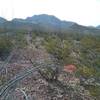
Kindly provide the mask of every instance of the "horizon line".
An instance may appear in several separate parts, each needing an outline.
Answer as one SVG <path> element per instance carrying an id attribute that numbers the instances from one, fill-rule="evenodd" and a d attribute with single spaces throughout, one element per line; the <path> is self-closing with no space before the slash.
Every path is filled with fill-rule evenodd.
<path id="1" fill-rule="evenodd" d="M 62 19 L 57 17 L 57 16 L 51 14 L 47 14 L 43 13 L 44 14 L 35 14 L 30 16 L 22 17 L 14 17 L 10 19 L 6 18 L 2 16 L 0 16 L 0 18 L 2 18 L 8 21 L 13 21 L 15 19 L 20 19 L 24 20 L 28 18 L 29 17 L 37 16 L 42 15 L 44 15 L 53 16 L 61 21 L 72 22 L 82 26 L 90 27 L 94 27 L 95 28 L 100 25 L 100 24 L 96 25 L 86 25 L 80 24 L 77 22 L 69 20 L 63 19 L 62 21 Z"/>

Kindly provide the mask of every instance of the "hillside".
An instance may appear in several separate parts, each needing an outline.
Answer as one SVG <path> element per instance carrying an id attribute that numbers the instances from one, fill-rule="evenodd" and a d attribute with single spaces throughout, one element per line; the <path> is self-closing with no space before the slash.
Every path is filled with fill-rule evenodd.
<path id="1" fill-rule="evenodd" d="M 96 28 L 92 27 L 81 26 L 74 22 L 62 21 L 54 16 L 42 14 L 43 15 L 37 15 L 23 19 L 14 19 L 11 21 L 7 21 L 3 20 L 0 25 L 0 100 L 100 100 L 100 30 Z"/>
<path id="2" fill-rule="evenodd" d="M 42 14 L 40 15 L 35 15 L 31 17 L 27 17 L 26 19 L 18 19 L 16 18 L 11 21 L 6 21 L 5 19 L 1 18 L 1 22 L 0 27 L 1 30 L 5 30 L 6 28 L 6 32 L 8 29 L 8 31 L 12 31 L 16 30 L 16 31 L 20 30 L 31 31 L 39 31 L 43 32 L 56 33 L 54 32 L 59 33 L 66 33 L 71 32 L 83 34 L 87 34 L 100 35 L 99 32 L 100 34 L 100 29 L 92 27 L 88 27 L 80 25 L 79 25 L 76 23 L 75 22 L 63 21 L 59 19 L 54 16 L 50 15 Z"/>

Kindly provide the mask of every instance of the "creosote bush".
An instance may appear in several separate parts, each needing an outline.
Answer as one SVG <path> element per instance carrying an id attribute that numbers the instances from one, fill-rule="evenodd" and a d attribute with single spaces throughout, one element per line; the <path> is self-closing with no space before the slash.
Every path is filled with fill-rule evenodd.
<path id="1" fill-rule="evenodd" d="M 13 48 L 13 44 L 11 38 L 7 36 L 0 36 L 0 57 L 2 60 L 6 59 L 7 55 L 8 56 L 12 49 Z"/>

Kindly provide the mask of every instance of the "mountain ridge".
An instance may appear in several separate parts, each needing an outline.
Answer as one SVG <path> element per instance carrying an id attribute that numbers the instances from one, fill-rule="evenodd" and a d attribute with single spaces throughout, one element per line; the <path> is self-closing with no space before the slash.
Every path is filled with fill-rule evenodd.
<path id="1" fill-rule="evenodd" d="M 99 34 L 100 36 L 100 29 L 96 27 L 89 27 L 77 24 L 78 23 L 62 20 L 61 20 L 56 17 L 52 15 L 42 14 L 38 15 L 35 15 L 31 17 L 27 17 L 26 19 L 16 18 L 12 19 L 11 21 L 7 21 L 6 19 L 0 17 L 0 28 L 4 28 L 5 30 L 5 28 L 9 30 L 10 28 L 10 30 L 15 29 L 19 30 L 20 29 L 30 31 L 35 30 L 39 31 L 37 30 L 44 32 L 55 32 L 59 33 L 74 32 L 78 33 L 91 34 Z"/>

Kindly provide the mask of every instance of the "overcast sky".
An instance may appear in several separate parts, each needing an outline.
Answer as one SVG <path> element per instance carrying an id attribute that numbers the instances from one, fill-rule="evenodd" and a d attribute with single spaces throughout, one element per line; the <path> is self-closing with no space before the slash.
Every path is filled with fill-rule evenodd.
<path id="1" fill-rule="evenodd" d="M 16 17 L 17 18 L 26 18 L 27 16 L 31 16 L 39 14 L 45 14 L 54 15 L 59 18 L 63 20 L 72 21 L 76 22 L 83 25 L 91 25 L 95 26 L 99 24 L 100 26 L 100 0 L 0 0 L 0 16 L 5 18 L 9 20 L 11 20 L 11 19 Z"/>

